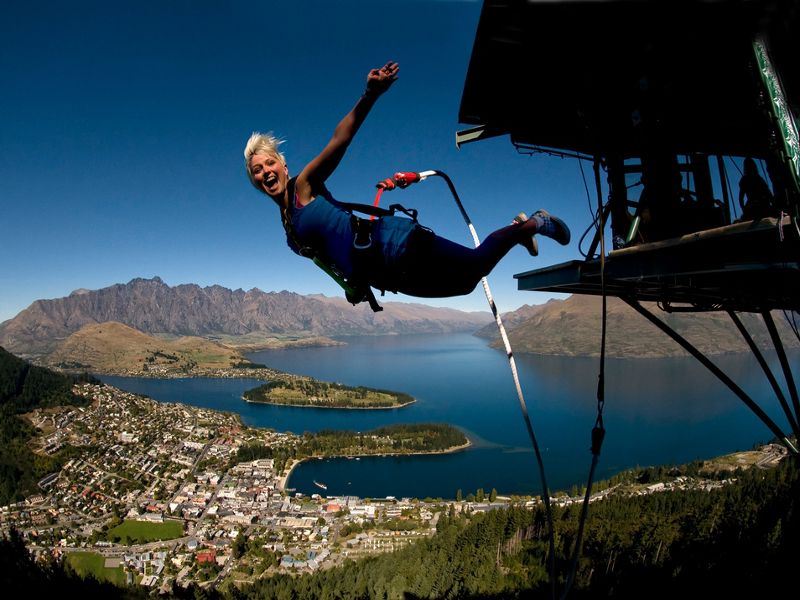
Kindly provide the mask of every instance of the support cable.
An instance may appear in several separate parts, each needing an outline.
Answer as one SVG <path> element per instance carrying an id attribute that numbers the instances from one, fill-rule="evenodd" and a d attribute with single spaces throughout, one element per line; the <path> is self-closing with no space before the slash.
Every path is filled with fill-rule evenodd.
<path id="1" fill-rule="evenodd" d="M 790 327 L 795 336 L 800 342 L 800 331 L 794 315 L 796 311 L 790 310 L 783 310 L 784 317 L 787 323 Z"/>
<path id="2" fill-rule="evenodd" d="M 584 240 L 591 230 L 597 230 L 597 222 L 600 217 L 599 211 L 596 214 L 592 204 L 591 196 L 589 192 L 583 167 L 583 160 L 579 158 L 578 163 L 585 191 L 590 214 L 592 215 L 592 221 L 586 229 L 579 240 L 578 245 L 578 251 L 583 257 L 591 259 L 588 252 L 584 252 L 582 248 Z"/>
<path id="3" fill-rule="evenodd" d="M 600 243 L 600 274 L 602 301 L 600 362 L 597 389 L 597 417 L 591 433 L 591 446 L 592 460 L 587 481 L 570 568 L 562 595 L 560 600 L 565 600 L 570 592 L 576 576 L 584 531 L 596 468 L 598 463 L 605 434 L 603 419 L 603 414 L 605 399 L 605 359 L 607 324 L 607 299 L 604 274 L 605 268 L 605 238 L 604 233 L 605 223 L 599 169 L 599 158 L 595 157 L 593 165 L 598 207 L 598 232 Z"/>
<path id="4" fill-rule="evenodd" d="M 591 196 L 589 192 L 583 167 L 583 161 L 579 159 L 578 162 L 586 195 L 589 211 L 593 218 L 593 226 L 598 218 L 593 208 L 591 200 Z"/>
<path id="5" fill-rule="evenodd" d="M 720 161 L 721 176 L 722 176 L 723 193 L 725 204 L 730 207 L 732 216 L 736 219 L 738 212 L 737 205 L 730 182 L 727 169 L 725 166 L 724 161 Z M 734 161 L 734 165 L 738 170 L 738 167 Z"/>
<path id="6" fill-rule="evenodd" d="M 778 333 L 773 319 L 769 311 L 763 311 L 762 317 L 766 325 L 771 337 L 780 362 L 791 398 L 796 418 L 800 418 L 800 401 L 790 366 L 787 359 L 782 342 Z M 800 435 L 797 440 L 800 442 Z"/>
<path id="7" fill-rule="evenodd" d="M 694 346 L 665 323 L 646 309 L 634 298 L 621 295 L 621 299 L 664 332 L 710 371 L 745 403 L 748 408 L 765 424 L 781 443 L 785 445 L 791 454 L 796 456 L 800 455 L 797 448 L 770 417 L 733 381 Z"/>
<path id="8" fill-rule="evenodd" d="M 580 238 L 578 244 L 578 250 L 581 255 L 587 259 L 591 259 L 595 256 L 589 256 L 588 251 L 584 251 L 582 247 L 587 235 L 592 231 L 596 231 L 598 226 L 598 220 L 597 216 L 594 216 L 593 220 L 584 232 Z"/>
<path id="9" fill-rule="evenodd" d="M 762 353 L 743 324 L 734 311 L 728 310 L 727 312 L 742 335 L 750 348 L 752 353 L 758 362 L 765 374 L 786 416 L 790 426 L 797 439 L 800 440 L 800 427 L 787 402 L 786 398 Z"/>

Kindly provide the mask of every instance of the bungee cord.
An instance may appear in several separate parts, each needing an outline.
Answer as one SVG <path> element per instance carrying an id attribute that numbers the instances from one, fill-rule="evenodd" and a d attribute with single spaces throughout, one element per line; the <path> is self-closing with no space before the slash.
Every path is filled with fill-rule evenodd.
<path id="1" fill-rule="evenodd" d="M 551 592 L 551 598 L 555 598 L 556 577 L 555 572 L 555 550 L 554 529 L 550 497 L 543 460 L 540 449 L 529 414 L 519 378 L 514 356 L 506 331 L 489 286 L 487 277 L 483 277 L 481 281 L 489 306 L 500 334 L 509 363 L 520 407 L 529 437 L 531 441 L 536 458 L 542 485 L 542 495 L 548 526 L 549 565 Z M 436 170 L 430 170 L 417 173 L 411 172 L 396 173 L 393 178 L 384 180 L 377 184 L 378 190 L 377 203 L 382 192 L 391 190 L 397 187 L 404 188 L 412 184 L 434 176 L 444 179 L 451 193 L 460 213 L 468 228 L 476 248 L 480 245 L 480 240 L 473 224 L 465 209 L 451 180 L 446 173 Z"/>

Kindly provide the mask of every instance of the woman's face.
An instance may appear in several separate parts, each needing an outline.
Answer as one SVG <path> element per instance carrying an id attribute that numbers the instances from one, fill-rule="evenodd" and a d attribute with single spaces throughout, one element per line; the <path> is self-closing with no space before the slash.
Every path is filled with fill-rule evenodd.
<path id="1" fill-rule="evenodd" d="M 288 179 L 288 168 L 278 156 L 271 155 L 255 154 L 250 158 L 250 170 L 253 177 L 259 187 L 268 195 L 273 198 L 281 198 L 285 192 Z"/>

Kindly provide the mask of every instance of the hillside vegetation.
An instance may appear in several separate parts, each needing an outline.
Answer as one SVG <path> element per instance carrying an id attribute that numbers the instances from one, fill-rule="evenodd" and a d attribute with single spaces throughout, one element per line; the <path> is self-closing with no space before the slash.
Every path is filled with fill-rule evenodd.
<path id="1" fill-rule="evenodd" d="M 84 377 L 78 378 L 65 376 L 37 366 L 33 366 L 0 348 L 0 506 L 21 499 L 35 491 L 37 482 L 47 474 L 58 471 L 74 450 L 68 447 L 53 455 L 47 456 L 36 454 L 29 448 L 29 441 L 35 434 L 34 428 L 18 416 L 37 408 L 53 407 L 64 405 L 81 405 L 87 403 L 85 399 L 73 395 L 71 390 L 76 381 L 88 379 Z"/>
<path id="2" fill-rule="evenodd" d="M 710 492 L 688 491 L 615 498 L 592 505 L 585 535 L 584 553 L 579 563 L 574 598 L 616 598 L 721 597 L 726 594 L 764 596 L 785 588 L 792 578 L 792 564 L 800 549 L 798 502 L 800 498 L 800 472 L 795 461 L 785 461 L 780 467 L 767 471 L 754 469 L 736 474 L 737 482 Z M 239 598 L 403 598 L 548 598 L 545 521 L 542 509 L 530 510 L 513 508 L 465 516 L 445 513 L 439 518 L 438 535 L 392 554 L 388 554 L 303 577 L 281 575 L 258 581 L 240 592 Z M 568 570 L 568 553 L 577 531 L 577 507 L 555 509 L 558 569 L 562 579 Z"/>

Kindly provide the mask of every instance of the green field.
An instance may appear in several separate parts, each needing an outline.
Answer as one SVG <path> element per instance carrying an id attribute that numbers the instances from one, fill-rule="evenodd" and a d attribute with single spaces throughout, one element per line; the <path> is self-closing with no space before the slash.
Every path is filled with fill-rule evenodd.
<path id="1" fill-rule="evenodd" d="M 122 544 L 143 543 L 160 540 L 169 540 L 181 537 L 183 534 L 183 523 L 174 521 L 166 521 L 163 523 L 154 523 L 142 521 L 127 520 L 107 532 L 106 536 L 109 541 L 114 541 L 117 537 Z"/>
<path id="2" fill-rule="evenodd" d="M 65 562 L 71 567 L 82 577 L 92 576 L 101 581 L 108 581 L 118 585 L 125 585 L 125 574 L 122 566 L 112 569 L 104 567 L 105 558 L 98 554 L 90 552 L 71 552 L 66 555 Z"/>

